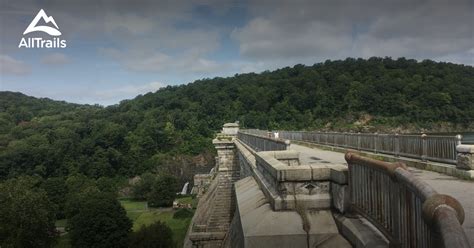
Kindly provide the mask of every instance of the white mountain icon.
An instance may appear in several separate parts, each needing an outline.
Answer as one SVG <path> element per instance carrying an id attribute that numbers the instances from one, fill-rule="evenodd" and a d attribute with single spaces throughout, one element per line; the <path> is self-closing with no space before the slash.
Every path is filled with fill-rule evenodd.
<path id="1" fill-rule="evenodd" d="M 61 35 L 61 33 L 58 26 L 55 21 L 53 17 L 51 16 L 48 17 L 43 9 L 41 9 L 26 29 L 23 34 L 23 35 L 27 34 L 31 32 L 40 31 L 45 32 L 52 36 L 57 36 Z M 43 19 L 45 23 L 49 23 L 51 22 L 56 28 L 56 29 L 52 27 L 48 26 L 36 26 L 37 24 L 41 17 Z"/>

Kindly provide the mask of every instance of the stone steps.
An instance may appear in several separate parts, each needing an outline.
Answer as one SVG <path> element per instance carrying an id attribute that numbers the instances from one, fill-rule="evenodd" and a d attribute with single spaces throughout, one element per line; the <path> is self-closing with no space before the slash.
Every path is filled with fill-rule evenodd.
<path id="1" fill-rule="evenodd" d="M 218 183 L 214 197 L 213 201 L 210 206 L 210 213 L 207 224 L 207 231 L 223 231 L 228 229 L 232 220 L 233 215 L 233 211 L 235 208 L 235 201 L 233 198 L 233 183 L 239 179 L 238 174 L 234 173 L 224 173 L 217 176 Z"/>

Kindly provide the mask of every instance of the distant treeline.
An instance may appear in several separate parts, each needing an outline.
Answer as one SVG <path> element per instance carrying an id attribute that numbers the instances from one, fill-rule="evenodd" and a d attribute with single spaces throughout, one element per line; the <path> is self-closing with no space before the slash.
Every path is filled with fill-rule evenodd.
<path id="1" fill-rule="evenodd" d="M 226 78 L 202 79 L 186 85 L 167 87 L 106 108 L 98 106 L 80 105 L 30 97 L 18 93 L 0 92 L 0 178 L 7 178 L 25 174 L 45 177 L 81 174 L 95 178 L 107 176 L 133 176 L 152 170 L 176 171 L 180 156 L 192 156 L 212 151 L 211 137 L 224 123 L 238 120 L 242 126 L 265 129 L 319 129 L 358 128 L 362 125 L 392 127 L 411 125 L 428 128 L 437 123 L 448 123 L 467 127 L 474 122 L 474 68 L 470 66 L 403 59 L 372 58 L 368 59 L 348 59 L 341 61 L 328 61 L 310 66 L 298 65 L 269 72 L 241 74 Z"/>

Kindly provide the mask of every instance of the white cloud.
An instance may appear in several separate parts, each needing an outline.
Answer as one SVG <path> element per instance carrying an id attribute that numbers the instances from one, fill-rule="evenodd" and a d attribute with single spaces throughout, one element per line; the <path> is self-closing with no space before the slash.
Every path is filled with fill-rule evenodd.
<path id="1" fill-rule="evenodd" d="M 167 72 L 187 74 L 192 73 L 208 73 L 217 72 L 225 68 L 225 65 L 216 62 L 205 58 L 199 53 L 186 53 L 173 57 L 159 52 L 145 57 L 127 57 L 126 54 L 124 60 L 126 68 L 136 71 L 144 71 Z"/>
<path id="2" fill-rule="evenodd" d="M 255 0 L 250 2 L 249 9 L 254 17 L 243 27 L 234 29 L 231 36 L 239 45 L 241 56 L 256 61 L 264 61 L 268 64 L 274 64 L 276 60 L 289 60 L 297 58 L 301 61 L 311 59 L 315 62 L 327 59 L 333 59 L 349 57 L 390 56 L 396 57 L 403 56 L 420 59 L 445 57 L 455 59 L 453 62 L 465 62 L 469 55 L 468 51 L 474 48 L 474 6 L 470 0 L 453 0 L 448 2 L 437 0 L 414 1 L 404 0 L 397 1 L 385 0 L 361 0 L 356 2 L 348 0 L 318 1 L 309 0 L 285 1 L 277 1 Z M 458 56 L 448 56 L 456 53 Z"/>
<path id="3" fill-rule="evenodd" d="M 138 15 L 132 14 L 108 13 L 104 20 L 104 31 L 109 37 L 118 37 L 113 40 L 113 46 L 99 48 L 99 54 L 112 58 L 125 68 L 132 71 L 144 72 L 177 73 L 186 75 L 216 72 L 223 68 L 220 64 L 207 57 L 220 47 L 220 34 L 218 29 L 214 27 L 206 27 L 198 25 L 180 28 L 176 28 L 176 23 L 193 23 L 189 7 L 170 8 L 170 13 L 161 12 L 152 14 L 142 13 Z"/>
<path id="4" fill-rule="evenodd" d="M 278 21 L 266 18 L 255 18 L 243 28 L 239 29 L 235 29 L 232 33 L 232 37 L 240 42 L 240 53 L 246 57 L 255 58 L 266 58 L 271 59 L 285 57 L 285 58 L 298 57 L 306 57 L 316 55 L 320 57 L 333 56 L 338 53 L 341 49 L 346 49 L 351 46 L 351 36 L 346 29 L 335 28 L 329 24 L 317 21 L 312 21 L 307 23 L 303 23 L 296 29 L 291 27 L 285 28 L 280 25 Z"/>
<path id="5" fill-rule="evenodd" d="M 0 74 L 3 75 L 25 75 L 30 73 L 30 67 L 25 63 L 19 60 L 13 58 L 7 55 L 0 55 Z"/>
<path id="6" fill-rule="evenodd" d="M 62 53 L 51 53 L 41 58 L 41 63 L 49 65 L 58 65 L 70 63 L 70 60 L 68 56 Z"/>
<path id="7" fill-rule="evenodd" d="M 226 65 L 210 59 L 205 58 L 206 54 L 196 54 L 189 51 L 179 55 L 173 56 L 157 52 L 146 57 L 140 58 L 129 58 L 124 61 L 126 67 L 132 70 L 137 71 L 160 72 L 183 74 L 210 73 L 218 72 L 226 67 Z"/>

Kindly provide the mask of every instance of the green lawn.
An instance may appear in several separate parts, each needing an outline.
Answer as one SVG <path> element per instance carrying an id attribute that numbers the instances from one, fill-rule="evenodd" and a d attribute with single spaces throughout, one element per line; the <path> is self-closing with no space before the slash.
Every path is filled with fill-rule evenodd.
<path id="1" fill-rule="evenodd" d="M 58 248 L 66 248 L 70 247 L 69 238 L 67 233 L 65 234 L 63 234 L 58 237 L 57 242 L 55 247 Z M 56 227 L 61 229 L 62 231 L 66 226 L 67 220 L 65 219 L 60 219 L 62 220 L 57 220 L 55 224 Z"/>
<path id="2" fill-rule="evenodd" d="M 179 219 L 174 219 L 173 216 L 175 210 L 168 208 L 147 208 L 146 202 L 142 201 L 120 200 L 121 204 L 125 208 L 127 212 L 127 216 L 133 221 L 133 231 L 137 231 L 140 227 L 144 225 L 146 226 L 154 223 L 160 221 L 166 224 L 172 229 L 173 233 L 173 237 L 178 247 L 182 247 L 183 245 L 184 238 L 191 220 L 191 218 Z M 181 203 L 189 203 L 195 206 L 195 199 L 192 199 L 192 197 L 185 197 L 178 199 Z"/>
<path id="3" fill-rule="evenodd" d="M 194 197 L 190 196 L 182 196 L 184 197 L 180 197 L 176 199 L 179 203 L 186 204 L 191 204 L 194 209 L 197 205 L 197 201 Z"/>
<path id="4" fill-rule="evenodd" d="M 65 227 L 67 222 L 67 220 L 65 219 L 60 219 L 62 220 L 57 220 L 55 224 L 56 227 Z"/>
<path id="5" fill-rule="evenodd" d="M 121 204 L 125 209 L 127 212 L 130 211 L 142 211 L 147 209 L 147 202 L 145 201 L 135 201 L 128 199 L 121 199 L 119 200 Z"/>

